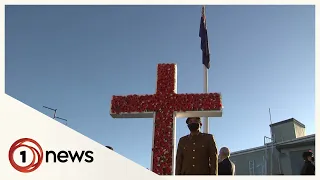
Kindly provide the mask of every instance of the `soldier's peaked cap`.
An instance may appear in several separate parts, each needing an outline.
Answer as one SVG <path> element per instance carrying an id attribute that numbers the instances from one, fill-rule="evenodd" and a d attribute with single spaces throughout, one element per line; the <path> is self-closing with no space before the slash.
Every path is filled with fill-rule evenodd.
<path id="1" fill-rule="evenodd" d="M 196 119 L 200 124 L 201 122 L 201 121 L 200 117 L 188 117 L 186 120 L 186 124 L 188 124 L 190 119 Z"/>

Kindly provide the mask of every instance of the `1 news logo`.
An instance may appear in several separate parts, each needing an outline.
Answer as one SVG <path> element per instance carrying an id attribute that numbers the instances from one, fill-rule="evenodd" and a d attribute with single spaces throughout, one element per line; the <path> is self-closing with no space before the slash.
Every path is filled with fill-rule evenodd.
<path id="1" fill-rule="evenodd" d="M 94 161 L 93 155 L 93 151 L 80 151 L 80 153 L 77 151 L 72 151 L 68 150 L 66 151 L 62 150 L 57 152 L 52 150 L 44 151 L 38 142 L 32 139 L 28 138 L 23 138 L 14 142 L 11 146 L 9 150 L 9 161 L 13 168 L 20 172 L 24 173 L 28 173 L 34 171 L 39 168 L 42 163 L 44 158 L 46 163 L 63 163 L 70 162 L 74 163 L 78 162 L 79 163 L 83 162 L 90 163 Z"/>

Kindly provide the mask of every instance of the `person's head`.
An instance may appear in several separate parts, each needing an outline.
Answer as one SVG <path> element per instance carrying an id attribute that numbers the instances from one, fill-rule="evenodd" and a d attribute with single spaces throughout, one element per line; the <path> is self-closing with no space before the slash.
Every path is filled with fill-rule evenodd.
<path id="1" fill-rule="evenodd" d="M 303 159 L 306 161 L 314 162 L 314 156 L 311 150 L 307 151 L 309 152 L 304 152 L 303 155 Z"/>
<path id="2" fill-rule="evenodd" d="M 187 124 L 189 129 L 191 133 L 198 132 L 199 132 L 202 125 L 200 117 L 189 117 L 188 119 L 187 117 L 186 124 Z"/>
<path id="3" fill-rule="evenodd" d="M 225 159 L 225 158 L 229 158 L 230 156 L 230 150 L 226 147 L 222 147 L 219 152 L 219 160 L 221 161 Z"/>
<path id="4" fill-rule="evenodd" d="M 104 146 L 110 149 L 111 150 L 112 150 L 114 149 L 110 146 Z"/>

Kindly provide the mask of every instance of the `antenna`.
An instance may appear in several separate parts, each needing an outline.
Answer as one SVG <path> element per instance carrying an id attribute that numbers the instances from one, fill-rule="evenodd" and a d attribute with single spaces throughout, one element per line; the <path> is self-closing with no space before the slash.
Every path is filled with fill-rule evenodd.
<path id="1" fill-rule="evenodd" d="M 57 109 L 50 108 L 45 106 L 43 106 L 44 108 L 54 111 L 53 119 L 55 119 L 56 115 L 56 113 Z"/>
<path id="2" fill-rule="evenodd" d="M 57 119 L 62 120 L 66 122 L 66 126 L 68 121 L 69 120 L 62 118 L 56 116 L 57 109 L 55 109 L 45 106 L 43 106 L 44 108 L 54 111 L 53 119 Z"/>
<path id="3" fill-rule="evenodd" d="M 269 116 L 270 124 L 272 124 L 272 118 L 271 113 L 271 109 L 269 107 Z"/>
<path id="4" fill-rule="evenodd" d="M 272 125 L 272 119 L 271 110 L 269 107 L 269 117 L 270 125 Z M 270 133 L 272 141 L 273 141 L 275 137 L 274 138 L 273 132 L 271 126 L 270 127 Z"/>
<path id="5" fill-rule="evenodd" d="M 55 117 L 55 119 L 59 119 L 65 121 L 66 123 L 67 126 L 68 124 L 67 125 L 68 120 L 63 118 L 57 117 Z"/>

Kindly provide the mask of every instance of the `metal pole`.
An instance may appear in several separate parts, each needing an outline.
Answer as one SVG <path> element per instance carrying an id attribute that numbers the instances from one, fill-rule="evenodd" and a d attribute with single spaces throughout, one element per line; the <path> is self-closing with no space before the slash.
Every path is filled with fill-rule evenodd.
<path id="1" fill-rule="evenodd" d="M 274 142 L 275 137 L 274 136 L 272 131 L 272 127 L 270 127 L 271 139 L 271 146 L 272 150 L 271 148 L 270 164 L 270 175 L 272 175 L 273 171 L 273 156 Z M 271 113 L 270 107 L 269 109 L 269 115 L 270 121 L 270 125 L 272 124 Z"/>
<path id="2" fill-rule="evenodd" d="M 264 136 L 264 140 L 265 150 L 265 163 L 264 161 L 265 165 L 265 171 L 264 175 L 267 175 L 268 173 L 268 166 L 267 162 L 268 158 L 268 147 L 266 142 L 266 138 L 268 137 Z"/>
<path id="3" fill-rule="evenodd" d="M 204 93 L 208 93 L 208 70 L 206 66 L 204 64 L 203 68 L 204 66 Z M 203 131 L 206 133 L 209 133 L 209 119 L 208 117 L 204 117 L 203 120 L 204 124 L 203 129 L 204 127 Z M 203 4 L 203 14 L 205 14 L 205 7 Z"/>
<path id="4" fill-rule="evenodd" d="M 204 93 L 208 93 L 208 70 L 206 66 L 204 64 Z M 209 133 L 209 119 L 208 117 L 204 117 L 203 119 L 204 123 L 204 131 L 205 133 Z"/>

